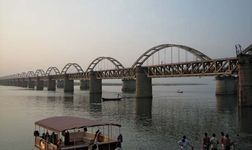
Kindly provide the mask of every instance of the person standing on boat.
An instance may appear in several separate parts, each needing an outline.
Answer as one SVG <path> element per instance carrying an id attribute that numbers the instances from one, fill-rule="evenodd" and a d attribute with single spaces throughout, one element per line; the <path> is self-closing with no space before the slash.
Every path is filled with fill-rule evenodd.
<path id="1" fill-rule="evenodd" d="M 202 144 L 203 150 L 209 150 L 210 146 L 210 138 L 209 138 L 207 133 L 205 133 L 204 135 L 203 142 L 203 146 Z"/>
<path id="2" fill-rule="evenodd" d="M 192 150 L 193 150 L 193 146 L 191 145 L 189 141 L 186 137 L 187 136 L 182 136 L 184 137 L 180 140 L 178 142 L 180 150 L 189 150 L 189 148 L 190 146 Z"/>
<path id="3" fill-rule="evenodd" d="M 210 145 L 211 149 L 212 150 L 218 150 L 218 145 L 219 143 L 217 138 L 216 137 L 215 133 L 213 133 L 211 138 L 210 141 L 211 147 Z"/>

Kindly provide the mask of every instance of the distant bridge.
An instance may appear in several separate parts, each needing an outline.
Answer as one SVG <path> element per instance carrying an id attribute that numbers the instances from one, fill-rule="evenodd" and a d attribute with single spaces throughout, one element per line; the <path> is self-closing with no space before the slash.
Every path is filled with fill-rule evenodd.
<path id="1" fill-rule="evenodd" d="M 172 44 L 163 44 L 161 45 L 155 46 L 145 52 L 135 61 L 131 67 L 125 68 L 117 59 L 110 57 L 99 57 L 93 60 L 85 71 L 83 70 L 81 66 L 76 63 L 69 63 L 65 65 L 61 71 L 57 67 L 51 66 L 45 72 L 42 68 L 35 71 L 29 71 L 2 77 L 0 79 L 1 84 L 28 87 L 32 88 L 37 87 L 37 89 L 42 90 L 44 86 L 44 80 L 47 84 L 48 90 L 56 90 L 56 81 L 61 82 L 65 92 L 73 92 L 73 80 L 82 80 L 81 84 L 87 84 L 84 86 L 90 89 L 90 93 L 101 93 L 101 79 L 123 79 L 123 89 L 136 90 L 136 97 L 152 97 L 151 78 L 185 77 L 194 76 L 212 76 L 225 75 L 223 76 L 239 75 L 241 67 L 240 64 L 250 64 L 251 62 L 250 58 L 252 51 L 252 45 L 243 50 L 238 57 L 214 59 L 195 49 L 184 45 Z M 97 66 L 104 60 L 108 61 L 115 68 L 97 69 Z M 75 72 L 68 73 L 70 67 L 75 68 Z M 248 61 L 243 59 L 245 56 L 249 56 Z"/>

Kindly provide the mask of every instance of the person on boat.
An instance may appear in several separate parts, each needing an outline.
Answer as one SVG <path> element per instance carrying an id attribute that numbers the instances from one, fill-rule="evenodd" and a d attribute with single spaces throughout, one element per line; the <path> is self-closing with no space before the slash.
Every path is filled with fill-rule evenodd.
<path id="1" fill-rule="evenodd" d="M 217 134 L 213 133 L 211 138 L 210 139 L 210 144 L 211 150 L 218 150 L 218 145 L 219 143 L 217 137 L 216 139 L 216 135 Z"/>
<path id="2" fill-rule="evenodd" d="M 209 138 L 207 133 L 205 133 L 204 135 L 203 142 L 203 146 L 202 144 L 203 150 L 209 150 L 210 146 L 210 138 Z"/>
<path id="3" fill-rule="evenodd" d="M 43 139 L 45 139 L 45 133 L 43 133 L 42 136 Z"/>
<path id="4" fill-rule="evenodd" d="M 121 143 L 119 141 L 116 146 L 117 146 L 115 150 L 122 150 L 121 145 Z"/>
<path id="5" fill-rule="evenodd" d="M 62 142 L 62 141 L 61 137 L 57 142 L 57 146 L 61 146 Z"/>
<path id="6" fill-rule="evenodd" d="M 224 141 L 224 146 L 225 150 L 231 150 L 231 147 L 233 144 L 230 139 L 228 134 L 226 134 Z"/>
<path id="7" fill-rule="evenodd" d="M 225 137 L 224 132 L 221 132 L 221 137 L 220 141 L 221 145 L 221 150 L 225 150 L 224 143 Z"/>
<path id="8" fill-rule="evenodd" d="M 183 136 L 181 140 L 178 141 L 178 142 L 180 149 L 181 150 L 189 150 L 189 148 L 190 146 L 192 150 L 193 150 L 193 146 L 191 145 L 189 141 L 186 137 L 187 136 Z"/>
<path id="9" fill-rule="evenodd" d="M 70 143 L 69 144 L 70 137 L 69 133 L 66 129 L 66 132 L 64 134 L 65 138 L 65 142 L 64 140 L 65 145 L 69 145 Z"/>
<path id="10" fill-rule="evenodd" d="M 84 131 L 85 132 L 87 132 L 87 128 L 85 126 Z"/>
<path id="11" fill-rule="evenodd" d="M 40 134 L 38 130 L 35 130 L 34 132 L 34 136 L 39 136 L 39 134 Z"/>
<path id="12" fill-rule="evenodd" d="M 52 132 L 51 137 L 51 143 L 56 144 L 56 136 L 55 132 Z"/>
<path id="13" fill-rule="evenodd" d="M 45 135 L 45 140 L 48 141 L 50 140 L 50 136 L 48 132 L 48 130 Z"/>
<path id="14" fill-rule="evenodd" d="M 98 129 L 95 134 L 94 141 L 96 141 L 98 137 L 99 133 L 100 135 L 100 130 Z"/>
<path id="15" fill-rule="evenodd" d="M 117 138 L 118 142 L 122 143 L 123 141 L 123 139 L 122 134 L 119 134 Z"/>

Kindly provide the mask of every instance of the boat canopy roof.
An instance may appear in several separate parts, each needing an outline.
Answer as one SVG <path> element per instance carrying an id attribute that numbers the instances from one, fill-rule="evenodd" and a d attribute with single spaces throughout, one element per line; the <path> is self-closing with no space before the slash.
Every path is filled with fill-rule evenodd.
<path id="1" fill-rule="evenodd" d="M 93 120 L 82 118 L 70 116 L 54 116 L 56 117 L 52 117 L 40 120 L 36 122 L 35 121 L 35 125 L 37 125 L 50 130 L 58 132 L 61 132 L 65 130 L 74 129 L 85 127 L 91 127 L 102 126 L 111 125 L 121 127 L 121 125 L 112 123 L 106 123 L 94 120 Z"/>

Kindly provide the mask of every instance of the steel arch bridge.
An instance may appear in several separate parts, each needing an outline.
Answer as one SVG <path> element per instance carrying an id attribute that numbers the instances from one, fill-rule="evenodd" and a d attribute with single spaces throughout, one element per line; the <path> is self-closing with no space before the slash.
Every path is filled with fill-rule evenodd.
<path id="1" fill-rule="evenodd" d="M 35 77 L 35 73 L 33 71 L 29 71 L 26 73 L 26 77 Z"/>
<path id="2" fill-rule="evenodd" d="M 80 65 L 79 65 L 76 63 L 69 63 L 65 65 L 60 74 L 66 74 L 68 70 L 71 66 L 74 66 L 76 69 L 78 73 L 83 73 L 84 72 Z"/>
<path id="3" fill-rule="evenodd" d="M 34 72 L 25 72 L 8 76 L 2 77 L 0 80 L 25 79 L 30 78 L 34 80 L 38 77 L 43 80 L 46 80 L 50 78 L 54 80 L 60 80 L 65 78 L 66 74 L 70 80 L 77 80 L 90 79 L 90 72 L 93 71 L 97 64 L 106 59 L 116 66 L 112 69 L 107 69 L 96 71 L 95 70 L 97 78 L 102 79 L 113 79 L 136 78 L 136 73 L 137 67 L 141 67 L 145 68 L 145 72 L 149 77 L 154 78 L 179 77 L 192 76 L 213 76 L 217 75 L 224 74 L 228 75 L 237 73 L 239 70 L 237 57 L 228 58 L 212 59 L 206 55 L 199 51 L 193 48 L 184 45 L 172 44 L 163 44 L 152 47 L 141 55 L 134 63 L 131 67 L 126 68 L 117 60 L 111 57 L 99 57 L 93 60 L 85 71 L 76 63 L 69 63 L 65 65 L 61 72 L 55 67 L 49 67 L 45 72 L 41 69 L 37 69 L 34 76 Z M 198 58 L 197 61 L 189 61 L 174 63 L 163 63 L 155 65 L 142 66 L 146 60 L 157 52 L 166 48 L 170 48 L 172 47 L 176 47 L 190 53 Z M 67 73 L 68 69 L 72 66 L 76 67 L 77 73 Z M 252 49 L 252 44 L 245 49 L 243 53 L 251 53 Z M 50 73 L 54 72 L 55 74 Z"/>
<path id="4" fill-rule="evenodd" d="M 54 71 L 56 75 L 59 75 L 60 73 L 59 69 L 56 67 L 49 67 L 46 72 L 46 76 L 49 76 L 52 70 L 53 71 Z"/>
<path id="5" fill-rule="evenodd" d="M 37 69 L 35 73 L 35 76 L 40 77 L 41 76 L 45 76 L 46 74 L 43 69 Z"/>
<path id="6" fill-rule="evenodd" d="M 244 54 L 252 54 L 252 44 L 250 45 L 245 49 L 241 52 Z"/>
<path id="7" fill-rule="evenodd" d="M 151 56 L 155 54 L 157 52 L 163 49 L 171 47 L 175 47 L 180 48 L 188 52 L 189 52 L 198 58 L 202 61 L 212 60 L 211 59 L 211 58 L 199 51 L 195 49 L 184 45 L 172 44 L 163 44 L 155 46 L 148 50 L 144 53 L 136 60 L 132 66 L 132 68 L 135 68 L 137 66 L 142 66 L 145 61 Z"/>
<path id="8" fill-rule="evenodd" d="M 18 74 L 19 78 L 26 78 L 26 72 L 22 72 L 21 74 Z"/>
<path id="9" fill-rule="evenodd" d="M 101 56 L 103 57 L 99 57 L 93 60 L 88 67 L 86 71 L 86 72 L 93 71 L 97 64 L 101 62 L 103 60 L 108 60 L 113 64 L 114 64 L 117 69 L 124 69 L 125 67 L 117 60 L 111 57 L 107 57 Z"/>

